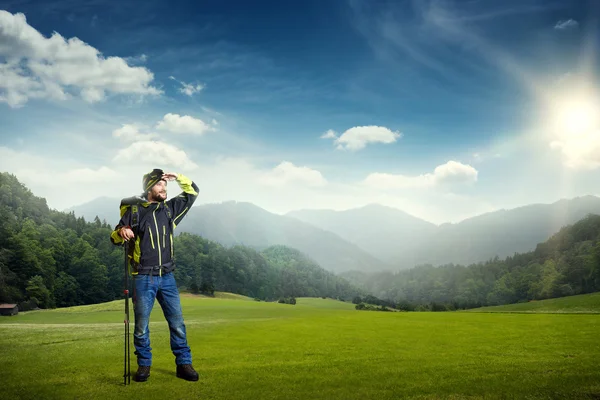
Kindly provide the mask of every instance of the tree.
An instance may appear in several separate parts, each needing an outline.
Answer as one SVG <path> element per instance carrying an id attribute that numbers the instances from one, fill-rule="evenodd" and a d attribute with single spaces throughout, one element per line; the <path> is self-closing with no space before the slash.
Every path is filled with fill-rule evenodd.
<path id="1" fill-rule="evenodd" d="M 77 305 L 82 303 L 78 296 L 79 288 L 77 280 L 72 276 L 61 270 L 55 282 L 55 286 L 54 295 L 57 307 L 65 307 Z"/>
<path id="2" fill-rule="evenodd" d="M 554 260 L 549 259 L 543 264 L 541 272 L 541 278 L 539 282 L 533 284 L 532 287 L 536 295 L 536 299 L 544 299 L 554 297 L 559 293 L 558 288 L 561 281 L 562 277 L 558 271 Z"/>
<path id="3" fill-rule="evenodd" d="M 79 239 L 76 247 L 76 251 L 79 255 L 75 257 L 69 270 L 69 274 L 76 278 L 79 285 L 77 297 L 83 300 L 85 304 L 97 303 L 112 299 L 107 290 L 108 279 L 106 266 L 102 264 L 98 252 L 85 240 Z"/>
<path id="4" fill-rule="evenodd" d="M 45 285 L 42 276 L 36 275 L 29 280 L 27 284 L 26 291 L 27 295 L 29 299 L 36 299 L 40 307 L 45 308 L 54 306 L 54 301 L 48 289 Z"/>
<path id="5" fill-rule="evenodd" d="M 493 305 L 505 304 L 514 301 L 515 297 L 515 292 L 511 285 L 510 275 L 507 273 L 497 280 L 492 291 L 488 295 L 487 300 L 488 304 Z"/>

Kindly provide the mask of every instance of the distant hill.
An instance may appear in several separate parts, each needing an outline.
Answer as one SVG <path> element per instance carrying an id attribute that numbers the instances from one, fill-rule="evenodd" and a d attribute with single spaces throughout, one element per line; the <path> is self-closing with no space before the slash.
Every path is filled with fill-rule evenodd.
<path id="1" fill-rule="evenodd" d="M 243 243 L 258 248 L 264 248 L 274 244 L 284 244 L 301 250 L 331 271 L 346 271 L 354 269 L 367 272 L 384 269 L 405 269 L 420 264 L 440 265 L 450 263 L 469 264 L 529 251 L 558 231 L 564 226 L 572 224 L 590 214 L 600 214 L 600 198 L 593 195 L 561 200 L 551 204 L 534 204 L 508 210 L 501 210 L 470 218 L 458 223 L 437 226 L 396 209 L 377 205 L 372 205 L 345 211 L 319 210 L 302 210 L 290 212 L 284 216 L 273 214 L 257 206 L 247 203 L 228 202 L 220 204 L 194 206 L 188 217 L 180 226 L 183 230 L 204 235 L 208 239 L 225 244 Z M 83 216 L 91 222 L 96 216 L 112 225 L 118 222 L 118 199 L 101 198 L 72 209 L 77 216 Z"/>
<path id="2" fill-rule="evenodd" d="M 419 263 L 429 263 L 435 265 L 453 263 L 466 265 L 491 259 L 497 256 L 502 259 L 515 253 L 523 253 L 535 249 L 537 244 L 544 242 L 563 227 L 575 223 L 590 214 L 600 214 L 600 198 L 593 196 L 585 196 L 571 199 L 565 199 L 549 204 L 534 204 L 509 210 L 501 210 L 488 213 L 453 224 L 444 224 L 438 227 L 434 235 L 421 243 L 415 248 L 415 260 Z"/>
<path id="3" fill-rule="evenodd" d="M 194 206 L 186 218 L 178 227 L 181 231 L 193 233 L 225 245 L 241 244 L 258 249 L 263 249 L 273 245 L 283 245 L 295 248 L 307 255 L 324 268 L 336 272 L 352 270 L 373 271 L 379 271 L 392 268 L 360 248 L 331 232 L 320 229 L 292 218 L 271 213 L 251 203 L 231 201 L 217 204 L 207 204 Z"/>
<path id="4" fill-rule="evenodd" d="M 176 231 L 193 233 L 226 246 L 241 244 L 260 250 L 275 245 L 284 245 L 298 249 L 329 271 L 338 272 L 350 270 L 379 271 L 392 268 L 379 259 L 337 235 L 290 217 L 273 214 L 251 203 L 230 201 L 222 203 L 194 205 Z M 96 216 L 113 226 L 118 223 L 119 216 L 118 207 L 119 199 L 100 198 L 69 210 L 91 222 Z"/>
<path id="5" fill-rule="evenodd" d="M 410 269 L 393 272 L 370 273 L 350 272 L 339 275 L 366 293 L 370 293 L 380 299 L 392 302 L 392 307 L 407 310 L 423 310 L 438 311 L 477 308 L 481 311 L 564 312 L 599 312 L 600 298 L 596 295 L 573 297 L 568 296 L 600 292 L 600 215 L 591 214 L 573 224 L 562 228 L 547 240 L 537 245 L 534 250 L 467 266 L 447 264 L 438 266 L 420 265 Z M 483 309 L 479 307 L 495 306 L 513 304 L 499 309 Z"/>
<path id="6" fill-rule="evenodd" d="M 600 198 L 593 196 L 587 196 L 566 200 L 561 200 L 551 204 L 534 204 L 509 210 L 501 210 L 470 218 L 455 224 L 444 224 L 437 226 L 393 208 L 375 205 L 344 211 L 318 210 L 306 210 L 294 211 L 286 214 L 335 233 L 400 269 L 404 269 L 420 264 L 429 264 L 438 265 L 450 263 L 467 264 L 489 260 L 497 256 L 503 258 L 514 254 L 533 250 L 537 244 L 543 242 L 563 227 L 574 223 L 591 213 L 600 215 Z"/>
<path id="7" fill-rule="evenodd" d="M 89 202 L 82 204 L 63 210 L 62 211 L 67 213 L 74 212 L 77 217 L 84 217 L 86 221 L 93 221 L 97 215 L 101 221 L 105 221 L 112 226 L 116 225 L 119 220 L 119 209 L 120 199 L 105 197 L 99 197 Z"/>
<path id="8" fill-rule="evenodd" d="M 533 301 L 497 306 L 482 307 L 468 310 L 465 312 L 487 312 L 510 313 L 572 313 L 595 314 L 600 313 L 600 292 L 583 294 L 564 297 Z"/>
<path id="9" fill-rule="evenodd" d="M 436 232 L 437 226 L 400 210 L 376 204 L 372 204 L 362 207 L 343 211 L 323 210 L 301 210 L 289 212 L 287 215 L 321 228 L 335 233 L 385 261 L 398 263 L 399 257 L 403 258 L 403 263 L 411 264 L 409 256 L 414 254 L 414 247 L 424 242 Z"/>
<path id="10" fill-rule="evenodd" d="M 99 221 L 85 221 L 84 217 L 49 209 L 46 200 L 36 196 L 12 174 L 0 172 L 0 303 L 17 304 L 20 312 L 40 308 L 66 307 L 112 301 L 122 296 L 123 284 L 123 246 L 113 246 L 109 238 L 113 226 Z M 247 246 L 239 245 L 228 247 L 191 233 L 183 232 L 174 237 L 174 255 L 177 260 L 177 267 L 174 272 L 179 289 L 194 293 L 212 294 L 216 291 L 229 292 L 255 299 L 271 301 L 278 300 L 290 302 L 296 297 L 329 297 L 348 301 L 363 293 L 332 272 L 327 270 L 297 249 L 281 245 L 267 247 L 261 251 Z M 297 234 L 306 235 L 310 240 L 303 242 L 292 234 L 293 242 L 311 244 L 311 239 L 324 246 L 331 245 L 333 250 L 323 252 L 332 262 L 332 268 L 346 265 L 367 270 L 378 262 L 370 256 L 357 253 L 351 246 L 346 246 L 342 239 L 330 238 L 333 234 L 321 235 L 313 226 L 303 229 L 296 220 L 289 219 L 294 223 L 289 228 Z M 220 207 L 212 207 L 207 211 L 214 217 L 235 224 L 237 218 L 219 218 Z M 109 211 L 118 206 L 118 201 L 103 199 L 97 204 Z M 244 220 L 244 212 L 238 214 L 240 225 L 247 228 L 253 221 Z M 202 224 L 201 218 L 188 221 L 188 230 Z M 269 220 L 265 214 L 252 209 L 251 214 L 262 220 Z M 257 229 L 275 228 L 275 224 L 262 224 Z M 361 261 L 370 262 L 363 265 L 351 264 Z M 343 257 L 349 257 L 347 264 L 337 264 L 346 261 Z M 97 215 L 91 215 L 86 219 L 93 220 Z M 235 232 L 233 228 L 226 229 Z"/>

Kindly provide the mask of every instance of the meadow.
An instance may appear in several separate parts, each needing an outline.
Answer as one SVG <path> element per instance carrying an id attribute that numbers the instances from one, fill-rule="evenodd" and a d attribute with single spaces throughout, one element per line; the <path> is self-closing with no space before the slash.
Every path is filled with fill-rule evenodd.
<path id="1" fill-rule="evenodd" d="M 154 361 L 149 381 L 123 386 L 123 301 L 53 310 L 34 311 L 0 319 L 0 370 L 2 399 L 122 399 L 126 398 L 215 399 L 517 399 L 600 399 L 599 341 L 600 315 L 559 312 L 525 313 L 481 312 L 390 312 L 356 311 L 353 304 L 322 298 L 299 298 L 296 305 L 254 301 L 241 296 L 222 294 L 214 298 L 183 294 L 182 299 L 189 340 L 200 382 L 189 382 L 176 378 L 174 360 L 169 347 L 168 329 L 159 306 L 155 304 L 150 328 Z M 600 309 L 600 295 L 587 296 L 588 308 Z M 137 370 L 132 346 L 132 374 Z"/>
<path id="2" fill-rule="evenodd" d="M 499 306 L 484 307 L 465 311 L 469 312 L 499 312 L 506 313 L 510 312 L 521 313 L 571 313 L 600 314 L 600 292 L 587 294 L 575 295 L 566 297 L 525 302 Z"/>

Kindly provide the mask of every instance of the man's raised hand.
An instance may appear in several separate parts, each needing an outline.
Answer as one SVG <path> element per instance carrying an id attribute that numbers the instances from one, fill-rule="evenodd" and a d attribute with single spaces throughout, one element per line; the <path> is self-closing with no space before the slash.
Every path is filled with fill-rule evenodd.
<path id="1" fill-rule="evenodd" d="M 162 177 L 162 179 L 164 179 L 168 181 L 176 180 L 178 175 L 177 173 L 164 173 Z"/>

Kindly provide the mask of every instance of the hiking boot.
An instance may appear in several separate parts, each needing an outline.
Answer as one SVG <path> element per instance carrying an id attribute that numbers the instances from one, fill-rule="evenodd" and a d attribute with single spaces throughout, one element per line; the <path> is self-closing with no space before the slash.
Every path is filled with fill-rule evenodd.
<path id="1" fill-rule="evenodd" d="M 145 382 L 148 378 L 150 374 L 150 366 L 139 366 L 137 371 L 134 377 L 134 380 L 138 382 Z"/>
<path id="2" fill-rule="evenodd" d="M 177 377 L 182 378 L 189 381 L 198 381 L 199 377 L 198 373 L 196 372 L 191 364 L 186 364 L 182 365 L 177 365 Z"/>

